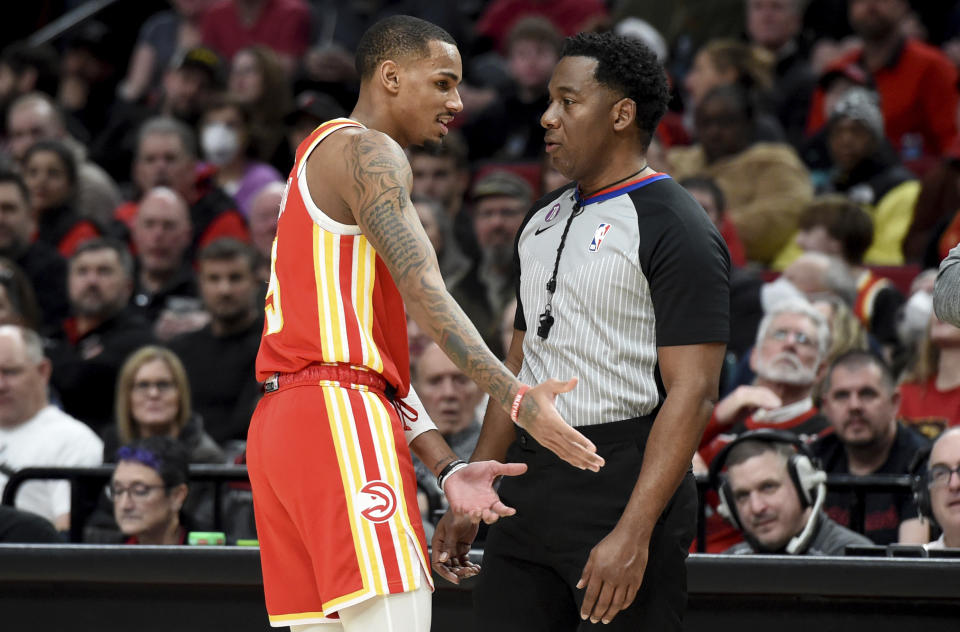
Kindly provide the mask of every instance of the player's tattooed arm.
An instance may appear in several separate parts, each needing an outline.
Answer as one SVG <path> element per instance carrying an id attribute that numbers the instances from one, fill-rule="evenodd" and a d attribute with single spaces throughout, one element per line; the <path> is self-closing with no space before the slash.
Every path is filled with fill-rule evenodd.
<path id="1" fill-rule="evenodd" d="M 506 367 L 492 354 L 467 316 L 446 290 L 434 252 L 409 197 L 413 175 L 405 155 L 397 143 L 380 132 L 367 130 L 352 136 L 344 155 L 346 172 L 350 175 L 349 189 L 345 189 L 348 203 L 361 230 L 387 265 L 405 300 L 406 308 L 414 319 L 433 340 L 437 342 L 458 367 L 505 409 L 509 411 L 522 385 Z M 596 453 L 596 447 L 561 418 L 554 405 L 556 395 L 570 390 L 576 385 L 576 378 L 565 382 L 549 379 L 530 390 L 520 401 L 517 422 L 543 445 L 571 464 L 586 469 L 599 470 L 604 461 Z"/>
<path id="2" fill-rule="evenodd" d="M 489 350 L 474 326 L 445 288 L 435 254 L 409 198 L 412 176 L 408 161 L 398 144 L 382 133 L 369 130 L 352 137 L 345 159 L 352 178 L 349 202 L 358 225 L 389 268 L 404 297 L 407 309 L 413 317 L 453 360 L 459 367 L 502 405 L 509 408 L 520 384 Z"/>

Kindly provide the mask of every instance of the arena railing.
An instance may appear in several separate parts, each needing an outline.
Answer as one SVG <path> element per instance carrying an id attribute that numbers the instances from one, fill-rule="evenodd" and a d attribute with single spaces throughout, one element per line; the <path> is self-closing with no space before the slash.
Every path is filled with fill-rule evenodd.
<path id="1" fill-rule="evenodd" d="M 72 515 L 70 541 L 77 543 L 82 541 L 83 525 L 95 506 L 96 501 L 104 486 L 109 480 L 113 467 L 105 466 L 85 468 L 57 467 L 24 468 L 12 474 L 3 492 L 1 504 L 12 506 L 17 492 L 22 484 L 29 480 L 65 479 L 71 482 Z M 910 493 L 911 477 L 887 475 L 855 476 L 831 474 L 828 478 L 827 484 L 829 492 L 849 492 L 851 496 L 850 514 L 851 518 L 850 528 L 863 534 L 865 517 L 865 498 L 872 493 Z M 246 466 L 190 465 L 190 482 L 208 482 L 213 483 L 248 482 Z M 697 552 L 705 552 L 706 513 L 709 506 L 705 499 L 710 487 L 706 476 L 697 476 L 698 501 Z M 214 487 L 214 527 L 218 529 L 224 524 L 222 513 L 223 485 L 218 484 Z"/>

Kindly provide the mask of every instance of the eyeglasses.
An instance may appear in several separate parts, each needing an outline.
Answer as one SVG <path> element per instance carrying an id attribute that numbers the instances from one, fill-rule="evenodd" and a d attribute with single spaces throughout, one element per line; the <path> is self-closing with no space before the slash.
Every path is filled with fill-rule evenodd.
<path id="1" fill-rule="evenodd" d="M 928 475 L 928 485 L 930 488 L 939 487 L 944 487 L 949 485 L 952 476 L 955 472 L 960 477 L 960 465 L 952 469 L 945 465 L 938 464 L 930 468 Z"/>
<path id="2" fill-rule="evenodd" d="M 812 338 L 805 333 L 797 330 L 781 329 L 772 331 L 769 337 L 775 340 L 782 342 L 786 341 L 792 336 L 795 342 L 800 345 L 814 348 L 818 345 Z"/>
<path id="3" fill-rule="evenodd" d="M 165 489 L 166 485 L 149 485 L 142 483 L 135 483 L 127 487 L 123 487 L 109 484 L 105 486 L 105 492 L 108 499 L 113 500 L 120 500 L 123 495 L 129 493 L 132 498 L 141 500 L 149 496 L 153 489 Z"/>
<path id="4" fill-rule="evenodd" d="M 155 381 L 143 380 L 134 382 L 132 389 L 134 393 L 143 394 L 148 394 L 152 389 L 156 389 L 157 392 L 162 395 L 171 392 L 176 386 L 174 382 L 170 380 L 157 380 Z"/>

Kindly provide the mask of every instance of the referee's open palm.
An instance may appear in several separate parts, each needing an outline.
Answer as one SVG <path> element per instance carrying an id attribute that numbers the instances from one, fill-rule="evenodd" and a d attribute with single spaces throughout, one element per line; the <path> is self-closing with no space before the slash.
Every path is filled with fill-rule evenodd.
<path id="1" fill-rule="evenodd" d="M 578 431 L 564 421 L 557 410 L 554 403 L 557 395 L 570 391 L 577 385 L 577 377 L 564 382 L 554 379 L 548 379 L 530 390 L 522 399 L 517 418 L 517 425 L 524 429 L 541 445 L 550 450 L 563 460 L 577 468 L 598 471 L 604 464 L 604 459 L 596 453 L 596 446 Z"/>

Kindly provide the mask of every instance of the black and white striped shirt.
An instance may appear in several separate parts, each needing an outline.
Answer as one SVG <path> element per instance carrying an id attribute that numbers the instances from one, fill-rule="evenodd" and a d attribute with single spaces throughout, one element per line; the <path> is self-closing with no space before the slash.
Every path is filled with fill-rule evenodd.
<path id="1" fill-rule="evenodd" d="M 563 228 L 574 209 L 578 194 L 572 184 L 540 199 L 528 214 L 518 234 L 515 256 L 518 273 L 516 328 L 526 332 L 523 345 L 524 359 L 519 379 L 532 385 L 549 378 L 580 377 L 578 387 L 558 397 L 557 410 L 573 427 L 598 424 L 653 414 L 665 397 L 658 370 L 657 347 L 727 341 L 729 333 L 729 256 L 724 242 L 699 204 L 666 174 L 655 174 L 604 190 L 582 201 L 582 212 L 573 219 L 560 260 L 552 309 L 555 321 L 546 340 L 537 335 L 538 320 L 548 299 L 546 285 L 551 275 Z"/>

